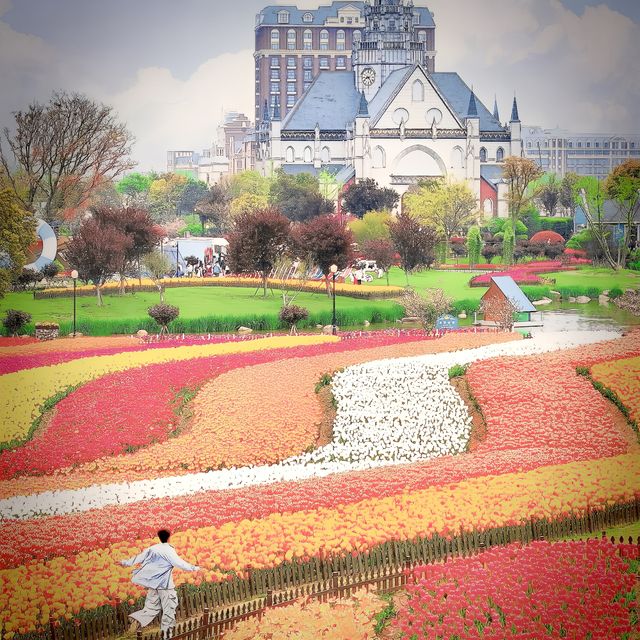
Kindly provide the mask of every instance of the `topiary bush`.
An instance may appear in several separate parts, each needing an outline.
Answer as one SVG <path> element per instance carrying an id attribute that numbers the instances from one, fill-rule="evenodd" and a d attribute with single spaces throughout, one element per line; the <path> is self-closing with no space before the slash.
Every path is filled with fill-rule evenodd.
<path id="1" fill-rule="evenodd" d="M 612 299 L 615 299 L 623 295 L 623 293 L 624 293 L 622 289 L 618 287 L 613 287 L 609 292 L 608 297 Z"/>
<path id="2" fill-rule="evenodd" d="M 8 334 L 14 337 L 23 329 L 25 325 L 31 321 L 31 315 L 28 313 L 23 311 L 12 309 L 8 309 L 2 322 Z"/>
<path id="3" fill-rule="evenodd" d="M 279 319 L 289 327 L 291 333 L 293 334 L 297 333 L 297 323 L 307 319 L 309 313 L 306 308 L 296 305 L 287 305 L 282 307 L 279 313 Z"/>
<path id="4" fill-rule="evenodd" d="M 161 328 L 161 335 L 168 334 L 168 325 L 179 316 L 179 308 L 170 304 L 160 303 L 149 308 L 148 311 L 149 316 L 155 320 Z"/>
<path id="5" fill-rule="evenodd" d="M 559 244 L 563 245 L 565 241 L 562 235 L 553 231 L 549 230 L 544 230 L 538 232 L 532 236 L 530 240 L 530 244 L 539 245 L 544 245 Z"/>

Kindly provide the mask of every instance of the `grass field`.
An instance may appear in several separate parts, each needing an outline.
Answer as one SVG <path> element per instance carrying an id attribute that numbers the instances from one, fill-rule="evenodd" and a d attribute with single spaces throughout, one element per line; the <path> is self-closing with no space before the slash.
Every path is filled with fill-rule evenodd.
<path id="1" fill-rule="evenodd" d="M 259 329 L 271 330 L 279 327 L 277 316 L 282 304 L 282 298 L 278 290 L 264 298 L 260 292 L 254 296 L 255 289 L 228 287 L 167 288 L 164 301 L 179 307 L 180 317 L 172 328 L 176 331 L 228 331 L 244 325 Z M 154 330 L 156 326 L 147 315 L 147 309 L 160 301 L 157 293 L 142 292 L 132 295 L 104 295 L 104 307 L 97 306 L 95 297 L 77 297 L 77 326 L 79 331 L 96 335 L 107 335 L 113 333 L 130 333 L 140 328 Z M 10 307 L 31 313 L 33 322 L 44 321 L 59 322 L 63 333 L 67 333 L 72 322 L 73 306 L 72 298 L 34 300 L 30 292 L 8 293 L 0 302 L 0 314 Z M 391 300 L 363 300 L 346 297 L 336 297 L 336 307 L 339 324 L 343 326 L 361 324 L 366 320 L 370 322 L 392 321 L 403 316 L 401 307 Z M 331 301 L 324 293 L 299 293 L 295 303 L 308 308 L 310 315 L 306 326 L 331 323 L 332 311 Z"/>
<path id="2" fill-rule="evenodd" d="M 605 290 L 617 287 L 623 289 L 640 287 L 640 272 L 625 270 L 619 272 L 615 272 L 610 269 L 590 267 L 586 267 L 579 270 L 553 273 L 548 276 L 554 278 L 557 286 L 565 286 L 569 287 L 576 286 L 595 287 Z"/>

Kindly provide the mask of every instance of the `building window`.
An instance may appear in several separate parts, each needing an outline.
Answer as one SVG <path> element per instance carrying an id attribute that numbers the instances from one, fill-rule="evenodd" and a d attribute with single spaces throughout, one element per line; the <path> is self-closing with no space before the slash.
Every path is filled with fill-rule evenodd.
<path id="1" fill-rule="evenodd" d="M 287 31 L 287 49 L 290 50 L 295 50 L 296 48 L 296 34 L 295 30 L 291 29 Z"/>
<path id="2" fill-rule="evenodd" d="M 279 80 L 280 78 L 280 74 L 279 69 L 271 69 L 271 80 Z"/>
<path id="3" fill-rule="evenodd" d="M 289 23 L 289 12 L 287 11 L 279 11 L 278 14 L 278 23 L 281 24 L 285 24 Z"/>
<path id="4" fill-rule="evenodd" d="M 272 55 L 270 64 L 271 68 L 279 68 L 280 64 L 280 58 L 277 56 L 273 56 Z"/>
<path id="5" fill-rule="evenodd" d="M 303 60 L 303 68 L 306 69 L 312 69 L 313 67 L 313 58 L 309 57 L 305 57 Z"/>
<path id="6" fill-rule="evenodd" d="M 527 148 L 530 149 L 531 147 L 532 146 L 530 141 L 528 141 L 527 144 Z"/>
<path id="7" fill-rule="evenodd" d="M 321 153 L 321 160 L 324 164 L 329 163 L 331 159 L 330 152 L 329 148 L 326 146 L 322 148 Z"/>
<path id="8" fill-rule="evenodd" d="M 418 38 L 419 42 L 424 43 L 426 43 L 426 32 L 424 31 L 420 31 L 418 34 Z"/>
<path id="9" fill-rule="evenodd" d="M 386 161 L 384 149 L 380 146 L 376 146 L 373 151 L 372 158 L 372 164 L 373 168 L 384 168 L 386 165 Z"/>
<path id="10" fill-rule="evenodd" d="M 479 155 L 481 163 L 482 162 L 486 162 L 487 160 L 487 151 L 485 147 L 481 147 L 480 150 Z"/>
<path id="11" fill-rule="evenodd" d="M 276 95 L 271 95 L 270 98 L 270 105 L 272 109 L 275 107 L 278 96 Z"/>
<path id="12" fill-rule="evenodd" d="M 303 15 L 303 22 L 308 23 L 313 22 L 313 15 L 310 13 L 308 12 Z"/>
<path id="13" fill-rule="evenodd" d="M 587 148 L 590 148 L 591 147 L 591 143 L 589 142 L 587 142 L 586 145 Z"/>
<path id="14" fill-rule="evenodd" d="M 412 102 L 420 102 L 424 101 L 424 86 L 420 80 L 415 80 L 412 86 Z"/>
<path id="15" fill-rule="evenodd" d="M 290 94 L 295 94 L 296 92 L 296 84 L 294 83 L 288 83 L 287 86 L 287 93 Z"/>
<path id="16" fill-rule="evenodd" d="M 312 48 L 312 34 L 311 30 L 308 29 L 304 31 L 303 36 L 303 49 L 307 50 L 311 50 Z"/>
<path id="17" fill-rule="evenodd" d="M 270 91 L 272 93 L 279 93 L 280 91 L 280 87 L 279 83 L 272 82 L 271 84 Z"/>
<path id="18" fill-rule="evenodd" d="M 346 67 L 346 57 L 344 56 L 340 56 L 336 57 L 336 68 L 339 69 L 345 69 Z"/>
<path id="19" fill-rule="evenodd" d="M 319 59 L 319 65 L 321 69 L 329 69 L 329 58 L 326 56 L 321 56 Z"/>
<path id="20" fill-rule="evenodd" d="M 395 31 L 396 29 L 396 23 L 394 19 L 390 19 L 392 20 L 389 20 L 389 30 L 391 31 Z"/>
<path id="21" fill-rule="evenodd" d="M 345 50 L 345 32 L 342 30 L 338 30 L 336 36 L 336 49 L 339 50 Z"/>
<path id="22" fill-rule="evenodd" d="M 294 162 L 295 153 L 293 147 L 289 146 L 286 150 L 285 154 L 286 162 L 290 163 Z"/>
<path id="23" fill-rule="evenodd" d="M 287 60 L 287 68 L 292 69 L 292 68 L 295 69 L 296 67 L 296 58 L 294 57 L 288 57 Z"/>
<path id="24" fill-rule="evenodd" d="M 595 142 L 595 147 L 598 148 L 600 147 L 600 143 L 599 142 Z"/>
<path id="25" fill-rule="evenodd" d="M 296 79 L 296 74 L 295 69 L 288 69 L 287 72 L 287 80 L 291 81 Z"/>
<path id="26" fill-rule="evenodd" d="M 276 28 L 271 31 L 271 49 L 279 49 L 280 45 L 280 39 L 279 32 Z"/>
<path id="27" fill-rule="evenodd" d="M 290 108 L 294 106 L 296 100 L 296 96 L 294 95 L 289 95 L 287 96 L 286 105 L 289 109 Z"/>
<path id="28" fill-rule="evenodd" d="M 304 148 L 303 156 L 304 162 L 308 163 L 312 161 L 312 156 L 313 158 L 312 151 L 312 147 L 308 146 Z"/>
<path id="29" fill-rule="evenodd" d="M 580 148 L 582 148 L 582 142 L 580 141 L 577 142 L 577 147 Z"/>
<path id="30" fill-rule="evenodd" d="M 627 143 L 628 142 L 625 141 L 621 142 L 621 147 L 622 149 L 626 149 L 627 147 Z"/>
<path id="31" fill-rule="evenodd" d="M 329 48 L 329 34 L 327 30 L 322 30 L 320 33 L 320 50 L 328 50 Z"/>
<path id="32" fill-rule="evenodd" d="M 304 85 L 304 91 L 307 91 L 311 85 L 311 82 L 305 82 Z"/>
<path id="33" fill-rule="evenodd" d="M 573 142 L 571 141 L 570 140 L 567 144 L 568 148 L 572 148 L 573 146 Z"/>
<path id="34" fill-rule="evenodd" d="M 313 73 L 312 70 L 308 69 L 305 69 L 304 72 L 304 76 L 303 78 L 305 82 L 309 82 L 312 81 L 313 77 Z"/>
<path id="35" fill-rule="evenodd" d="M 630 142 L 629 144 L 629 148 L 631 149 L 635 149 L 635 142 Z"/>
<path id="36" fill-rule="evenodd" d="M 604 144 L 604 148 L 608 149 L 609 147 L 609 142 L 605 142 Z"/>
<path id="37" fill-rule="evenodd" d="M 361 39 L 361 32 L 358 30 L 357 30 L 353 32 L 353 38 L 354 42 L 359 42 Z"/>
<path id="38" fill-rule="evenodd" d="M 496 155 L 496 161 L 498 162 L 502 162 L 504 159 L 504 149 L 501 147 L 500 146 L 497 150 Z"/>
<path id="39" fill-rule="evenodd" d="M 348 17 L 347 20 L 347 24 L 351 24 L 353 23 L 353 19 L 352 17 Z"/>

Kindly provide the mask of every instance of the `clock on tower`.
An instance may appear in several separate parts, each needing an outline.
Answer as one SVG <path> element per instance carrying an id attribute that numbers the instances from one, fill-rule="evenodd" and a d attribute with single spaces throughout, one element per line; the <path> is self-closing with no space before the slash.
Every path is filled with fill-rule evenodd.
<path id="1" fill-rule="evenodd" d="M 361 73 L 361 78 L 363 85 L 368 87 L 372 85 L 375 81 L 376 73 L 374 69 L 370 67 L 366 67 Z"/>

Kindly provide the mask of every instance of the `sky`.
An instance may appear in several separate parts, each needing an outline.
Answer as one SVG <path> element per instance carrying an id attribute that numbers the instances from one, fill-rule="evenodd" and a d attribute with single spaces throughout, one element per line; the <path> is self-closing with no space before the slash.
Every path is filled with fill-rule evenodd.
<path id="1" fill-rule="evenodd" d="M 12 111 L 24 109 L 33 101 L 46 102 L 54 90 L 78 91 L 113 107 L 135 138 L 133 157 L 141 171 L 166 169 L 166 150 L 210 148 L 224 111 L 240 111 L 253 117 L 253 51 L 255 15 L 267 2 L 253 0 L 0 0 L 0 125 L 12 127 Z M 577 132 L 640 133 L 640 0 L 414 0 L 416 5 L 430 7 L 436 23 L 436 71 L 457 71 L 491 109 L 496 94 L 502 119 L 507 120 L 513 95 L 517 95 L 521 120 L 526 124 L 565 128 Z M 301 0 L 296 5 L 311 8 L 330 2 Z M 276 0 L 272 4 L 293 4 L 284 0 Z"/>

